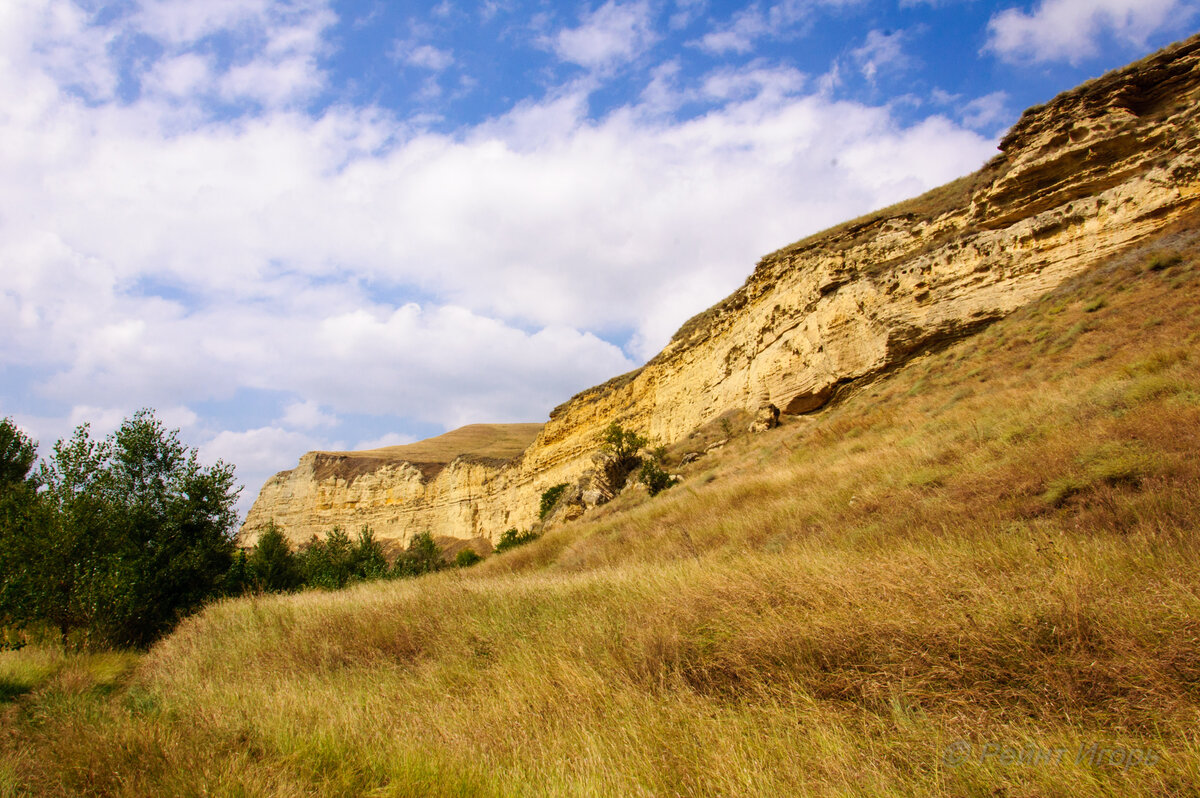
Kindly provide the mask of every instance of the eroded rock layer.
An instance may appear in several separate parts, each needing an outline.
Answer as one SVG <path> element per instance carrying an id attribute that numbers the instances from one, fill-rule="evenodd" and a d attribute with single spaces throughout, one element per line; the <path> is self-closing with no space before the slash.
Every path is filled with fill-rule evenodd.
<path id="1" fill-rule="evenodd" d="M 329 465 L 327 452 L 304 455 L 298 468 L 273 477 L 264 487 L 242 530 L 248 544 L 272 517 L 296 543 L 337 524 L 352 529 L 369 522 L 380 537 L 402 540 L 426 528 L 438 535 L 495 538 L 508 527 L 528 527 L 536 520 L 541 492 L 552 485 L 572 481 L 590 467 L 601 430 L 614 420 L 668 444 L 732 408 L 755 412 L 772 404 L 786 413 L 812 412 L 829 400 L 842 385 L 891 367 L 924 347 L 965 335 L 1029 302 L 1102 259 L 1200 210 L 1200 36 L 1189 40 L 1027 111 L 1001 143 L 1001 153 L 979 172 L 933 192 L 802 241 L 763 258 L 745 285 L 724 301 L 685 324 L 668 346 L 642 369 L 581 393 L 555 410 L 522 453 L 510 459 L 483 457 L 466 449 L 436 465 L 397 453 L 369 462 L 363 452 L 351 476 Z"/>

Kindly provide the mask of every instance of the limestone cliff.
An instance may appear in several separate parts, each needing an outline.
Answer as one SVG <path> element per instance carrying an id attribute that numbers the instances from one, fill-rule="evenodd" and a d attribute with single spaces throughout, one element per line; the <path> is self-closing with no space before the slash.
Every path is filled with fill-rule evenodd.
<path id="1" fill-rule="evenodd" d="M 426 528 L 443 535 L 493 538 L 509 526 L 528 527 L 536 518 L 540 493 L 551 485 L 573 480 L 589 467 L 601 429 L 615 419 L 666 444 L 733 408 L 754 411 L 771 404 L 790 414 L 819 409 L 844 384 L 893 366 L 924 347 L 971 331 L 1033 300 L 1071 276 L 1200 209 L 1200 37 L 1195 37 L 1126 68 L 1089 82 L 1043 106 L 1028 110 L 1001 143 L 1000 153 L 979 172 L 927 194 L 809 238 L 763 258 L 742 289 L 685 324 L 668 346 L 642 369 L 581 393 L 556 409 L 521 454 L 508 461 L 463 455 L 422 471 L 420 459 L 397 452 L 359 468 L 353 476 L 320 467 L 327 454 L 309 453 L 295 470 L 278 475 L 266 484 L 242 531 L 248 543 L 272 516 L 296 542 L 338 523 L 352 528 L 369 521 L 381 536 L 402 539 Z"/>

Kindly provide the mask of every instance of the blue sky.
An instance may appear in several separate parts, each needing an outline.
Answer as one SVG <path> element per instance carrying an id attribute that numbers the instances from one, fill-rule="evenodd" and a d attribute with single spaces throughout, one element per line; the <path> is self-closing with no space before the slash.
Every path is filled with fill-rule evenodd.
<path id="1" fill-rule="evenodd" d="M 936 186 L 981 166 L 1021 110 L 1195 31 L 1200 0 L 1043 0 L 991 3 L 974 0 L 762 0 L 753 3 L 694 0 L 353 2 L 245 0 L 5 0 L 0 18 L 0 409 L 48 447 L 83 421 L 104 435 L 138 407 L 152 407 L 206 457 L 236 463 L 247 507 L 265 478 L 312 449 L 363 448 L 414 440 L 470 422 L 541 420 L 572 393 L 634 367 L 656 353 L 682 321 L 736 289 L 763 254 L 831 224 Z"/>

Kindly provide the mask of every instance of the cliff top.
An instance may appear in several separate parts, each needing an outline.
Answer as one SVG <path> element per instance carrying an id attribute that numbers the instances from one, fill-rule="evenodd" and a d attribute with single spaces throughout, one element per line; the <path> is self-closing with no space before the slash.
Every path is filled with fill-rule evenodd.
<path id="1" fill-rule="evenodd" d="M 435 437 L 413 443 L 352 452 L 329 452 L 332 454 L 394 459 L 400 461 L 448 464 L 457 457 L 465 455 L 494 459 L 511 459 L 522 453 L 533 441 L 544 425 L 540 423 L 512 423 L 508 424 L 475 424 L 467 425 Z"/>
<path id="2" fill-rule="evenodd" d="M 514 423 L 510 424 L 471 424 L 432 438 L 408 444 L 358 451 L 313 452 L 315 476 L 318 480 L 335 477 L 352 482 L 358 477 L 375 471 L 384 466 L 409 463 L 421 471 L 426 479 L 431 479 L 446 466 L 459 457 L 493 461 L 507 461 L 516 458 L 532 443 L 544 425 L 540 423 Z"/>

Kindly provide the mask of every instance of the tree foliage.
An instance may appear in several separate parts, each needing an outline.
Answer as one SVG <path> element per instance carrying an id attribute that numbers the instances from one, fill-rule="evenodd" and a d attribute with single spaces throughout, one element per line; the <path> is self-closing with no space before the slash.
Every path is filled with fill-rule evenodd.
<path id="1" fill-rule="evenodd" d="M 334 527 L 323 540 L 315 534 L 298 557 L 303 585 L 331 590 L 339 589 L 360 581 L 377 579 L 388 575 L 388 565 L 381 546 L 368 526 L 363 527 L 353 542 L 341 527 Z"/>
<path id="2" fill-rule="evenodd" d="M 65 644 L 79 630 L 83 644 L 145 647 L 171 628 L 179 618 L 222 590 L 233 559 L 236 497 L 233 467 L 220 462 L 209 468 L 200 465 L 197 453 L 180 442 L 177 431 L 167 431 L 148 409 L 125 420 L 117 431 L 100 442 L 92 438 L 87 424 L 78 427 L 70 439 L 58 441 L 34 479 L 43 488 L 20 514 L 5 518 L 0 547 L 6 552 L 0 565 L 0 601 L 7 623 L 47 622 L 58 630 Z"/>
<path id="3" fill-rule="evenodd" d="M 260 535 L 254 548 L 247 558 L 248 583 L 255 589 L 264 592 L 287 592 L 297 589 L 303 584 L 304 578 L 299 560 L 293 551 L 287 539 L 272 520 Z"/>
<path id="4" fill-rule="evenodd" d="M 446 565 L 443 560 L 442 551 L 429 531 L 424 531 L 413 536 L 404 552 L 398 556 L 393 566 L 392 575 L 396 577 L 412 577 L 440 570 Z"/>
<path id="5" fill-rule="evenodd" d="M 630 469 L 637 466 L 637 453 L 648 444 L 648 439 L 631 430 L 624 429 L 619 423 L 614 421 L 606 429 L 601 437 L 601 445 L 603 450 L 611 454 L 619 463 L 627 465 Z"/>

